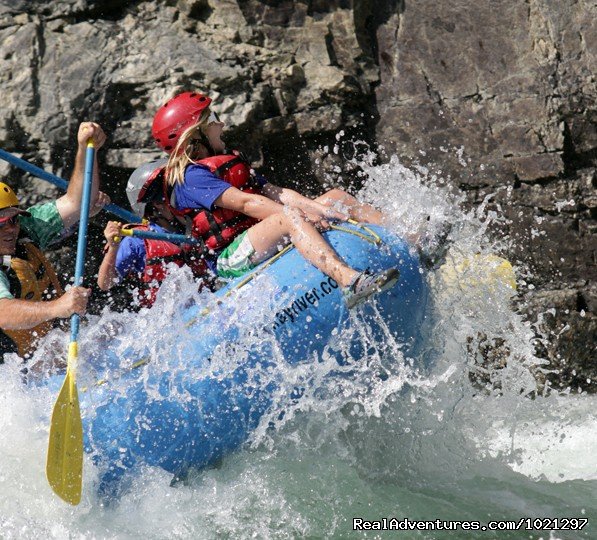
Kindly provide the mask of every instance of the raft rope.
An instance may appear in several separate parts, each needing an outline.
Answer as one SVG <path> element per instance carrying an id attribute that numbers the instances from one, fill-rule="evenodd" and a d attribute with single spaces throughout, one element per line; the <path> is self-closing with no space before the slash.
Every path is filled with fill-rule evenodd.
<path id="1" fill-rule="evenodd" d="M 226 298 L 235 291 L 241 288 L 251 281 L 260 273 L 286 253 L 295 247 L 292 243 L 285 247 L 285 248 L 269 259 L 254 272 L 250 274 L 233 288 L 227 292 L 223 297 Z M 360 227 L 371 235 L 371 237 L 354 230 L 332 224 L 330 227 L 331 229 L 355 235 L 366 241 L 377 245 L 377 244 L 381 243 L 381 238 L 373 231 L 367 227 L 353 220 L 349 220 L 349 223 Z M 221 303 L 222 299 L 218 299 L 217 304 Z"/>
<path id="2" fill-rule="evenodd" d="M 264 270 L 285 254 L 294 248 L 294 245 L 291 243 L 269 259 L 228 291 L 227 291 L 223 297 L 216 300 L 214 305 L 219 305 L 233 293 L 243 287 L 251 281 Z M 354 220 L 348 220 L 348 223 L 356 227 L 360 228 L 363 232 L 337 225 L 331 224 L 329 228 L 335 230 L 356 236 L 374 245 L 379 245 L 383 242 L 380 236 L 367 226 Z M 199 319 L 209 314 L 211 311 L 210 307 L 205 307 L 198 316 L 194 317 L 184 325 L 186 329 L 195 324 Z M 129 371 L 136 369 L 150 362 L 150 358 L 146 357 L 132 364 L 128 370 Z M 93 384 L 93 388 L 109 383 L 109 379 L 100 379 Z M 117 380 L 123 375 L 119 375 L 111 379 L 111 381 Z M 85 393 L 89 387 L 85 387 L 80 390 Z"/>
<path id="3" fill-rule="evenodd" d="M 107 379 L 100 379 L 94 383 L 93 383 L 92 387 L 96 387 L 109 383 L 107 382 L 115 381 L 121 378 L 124 373 L 115 376 L 109 380 Z M 128 370 L 131 371 L 151 362 L 149 357 L 146 357 L 132 364 Z M 86 392 L 88 389 L 88 387 L 81 388 L 81 392 Z"/>

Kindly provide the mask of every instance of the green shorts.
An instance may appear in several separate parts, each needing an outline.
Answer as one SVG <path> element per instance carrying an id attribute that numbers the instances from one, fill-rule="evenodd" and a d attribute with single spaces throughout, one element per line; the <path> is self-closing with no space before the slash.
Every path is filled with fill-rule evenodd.
<path id="1" fill-rule="evenodd" d="M 217 272 L 219 277 L 226 278 L 235 278 L 241 276 L 256 267 L 259 263 L 252 261 L 255 250 L 248 236 L 248 231 L 244 231 L 234 239 L 232 243 L 221 252 L 217 259 Z"/>

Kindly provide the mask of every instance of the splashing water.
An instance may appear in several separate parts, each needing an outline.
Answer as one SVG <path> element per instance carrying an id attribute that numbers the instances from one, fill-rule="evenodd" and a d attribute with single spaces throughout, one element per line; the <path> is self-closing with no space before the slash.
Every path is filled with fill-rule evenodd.
<path id="1" fill-rule="evenodd" d="M 511 307 L 512 289 L 500 280 L 488 279 L 488 266 L 470 264 L 459 276 L 439 269 L 429 273 L 434 302 L 424 349 L 417 352 L 419 358 L 409 358 L 389 333 L 382 344 L 370 340 L 367 322 L 354 312 L 350 332 L 356 333 L 367 352 L 366 358 L 353 358 L 344 347 L 346 334 L 335 335 L 320 359 L 289 366 L 276 351 L 264 372 L 253 375 L 277 381 L 273 411 L 265 416 L 245 447 L 208 470 L 193 472 L 187 480 L 171 487 L 171 475 L 158 468 L 146 467 L 136 476 L 118 503 L 106 507 L 93 490 L 98 472 L 87 456 L 82 505 L 71 509 L 54 497 L 45 481 L 44 467 L 49 413 L 55 398 L 54 389 L 24 387 L 17 359 L 8 359 L 0 379 L 0 525 L 3 538 L 63 537 L 126 538 L 233 538 L 360 537 L 363 533 L 352 532 L 353 518 L 477 520 L 561 517 L 589 518 L 589 525 L 582 531 L 501 531 L 498 538 L 590 538 L 595 536 L 597 481 L 597 400 L 590 396 L 546 395 L 538 377 L 547 367 L 533 354 L 533 330 Z M 395 159 L 383 166 L 361 165 L 368 178 L 360 196 L 382 208 L 391 218 L 391 228 L 400 235 L 414 235 L 430 258 L 446 244 L 445 261 L 455 267 L 465 261 L 502 252 L 503 246 L 490 241 L 486 229 L 501 216 L 481 208 L 468 214 L 459 209 L 462 201 L 425 169 L 408 170 Z M 213 304 L 210 293 L 197 294 L 187 273 L 179 271 L 166 281 L 154 309 L 134 315 L 105 312 L 80 332 L 83 357 L 113 346 L 125 366 L 149 347 L 151 359 L 161 358 L 161 351 L 173 346 L 184 359 L 186 339 L 197 339 L 180 321 L 179 303 Z M 57 330 L 45 339 L 34 360 L 48 360 L 66 347 L 67 336 Z M 260 346 L 250 328 L 238 326 L 246 349 Z M 401 532 L 401 538 L 442 538 L 438 531 Z M 229 320 L 243 321 L 242 293 Z M 81 365 L 81 384 L 96 380 L 92 369 Z M 235 367 L 215 361 L 221 377 Z M 457 532 L 451 537 L 478 538 L 473 533 Z M 339 350 L 345 360 L 341 366 L 333 359 Z M 297 387 L 305 389 L 300 400 L 292 395 Z M 114 365 L 112 375 L 117 379 L 120 367 Z M 151 369 L 165 369 L 154 360 Z"/>

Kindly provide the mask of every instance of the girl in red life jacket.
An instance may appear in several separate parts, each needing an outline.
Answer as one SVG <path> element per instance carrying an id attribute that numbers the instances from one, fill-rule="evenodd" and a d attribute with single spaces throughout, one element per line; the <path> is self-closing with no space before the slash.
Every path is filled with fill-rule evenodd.
<path id="1" fill-rule="evenodd" d="M 173 263 L 180 267 L 186 265 L 190 267 L 195 277 L 203 283 L 203 279 L 207 277 L 208 269 L 204 259 L 204 248 L 190 245 L 178 245 L 167 241 L 126 236 L 121 236 L 122 223 L 110 221 L 104 231 L 107 243 L 105 254 L 98 275 L 98 284 L 101 290 L 108 290 L 115 284 L 124 279 L 128 280 L 138 292 L 138 303 L 144 307 L 152 307 L 161 284 L 168 274 L 169 264 Z M 162 179 L 164 160 L 144 164 L 134 171 L 127 184 L 127 195 L 135 213 L 149 221 L 147 225 L 137 225 L 132 228 L 163 233 L 178 232 L 178 223 L 163 201 Z"/>
<path id="2" fill-rule="evenodd" d="M 276 253 L 282 246 L 291 242 L 308 261 L 340 284 L 350 308 L 369 296 L 393 285 L 398 278 L 398 270 L 393 268 L 374 274 L 359 272 L 346 264 L 327 243 L 318 230 L 328 228 L 328 220 L 346 220 L 350 218 L 378 224 L 384 219 L 381 212 L 340 190 L 333 190 L 314 200 L 307 198 L 292 190 L 275 186 L 252 173 L 248 164 L 238 154 L 227 154 L 221 137 L 224 125 L 210 109 L 211 98 L 198 93 L 186 92 L 175 97 L 159 109 L 153 121 L 152 132 L 157 144 L 170 155 L 165 171 L 166 181 L 165 203 L 181 222 L 211 250 L 208 259 L 222 278 L 230 278 L 242 275 Z"/>

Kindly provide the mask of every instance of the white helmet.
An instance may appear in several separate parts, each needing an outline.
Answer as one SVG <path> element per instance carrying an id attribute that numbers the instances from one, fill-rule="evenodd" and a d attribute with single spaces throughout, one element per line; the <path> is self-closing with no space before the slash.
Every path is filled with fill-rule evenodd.
<path id="1" fill-rule="evenodd" d="M 134 213 L 142 218 L 144 217 L 146 204 L 158 193 L 157 189 L 161 192 L 161 186 L 156 186 L 152 189 L 154 182 L 161 177 L 160 173 L 162 172 L 169 158 L 160 158 L 144 164 L 134 170 L 130 176 L 126 187 L 126 191 L 129 202 Z"/>

